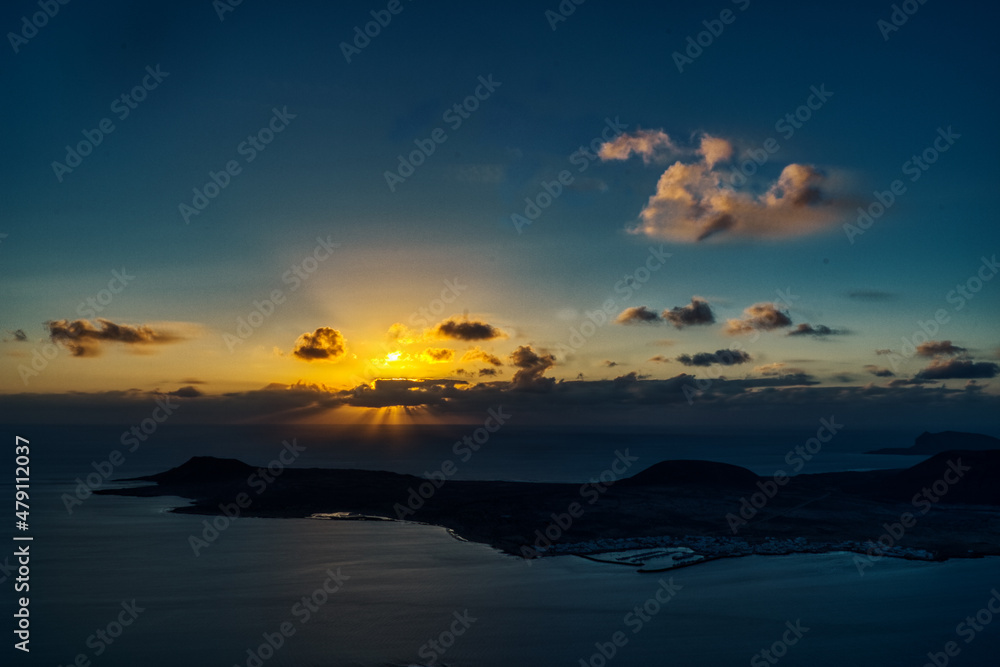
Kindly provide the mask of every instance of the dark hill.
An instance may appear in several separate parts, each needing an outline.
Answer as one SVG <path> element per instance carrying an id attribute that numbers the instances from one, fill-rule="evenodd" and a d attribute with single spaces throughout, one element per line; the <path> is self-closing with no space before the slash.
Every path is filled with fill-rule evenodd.
<path id="1" fill-rule="evenodd" d="M 134 478 L 138 480 L 151 481 L 166 484 L 186 484 L 225 481 L 247 477 L 254 472 L 255 468 L 236 459 L 226 459 L 207 456 L 195 456 L 179 466 L 151 476 Z"/>
<path id="2" fill-rule="evenodd" d="M 623 485 L 690 485 L 738 487 L 751 486 L 757 482 L 759 478 L 756 474 L 742 467 L 724 463 L 701 460 L 668 460 L 656 464 L 619 483 Z"/>
<path id="3" fill-rule="evenodd" d="M 949 504 L 957 503 L 983 505 L 1000 505 L 1000 456 L 1000 450 L 980 451 L 959 450 L 943 452 L 883 480 L 880 491 L 883 497 L 909 502 L 917 494 L 922 494 L 924 489 L 928 489 L 931 494 L 928 500 L 939 497 L 939 502 Z"/>

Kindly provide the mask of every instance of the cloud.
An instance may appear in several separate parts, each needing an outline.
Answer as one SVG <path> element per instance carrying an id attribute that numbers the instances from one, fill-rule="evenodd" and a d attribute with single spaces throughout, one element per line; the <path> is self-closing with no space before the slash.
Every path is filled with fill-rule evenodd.
<path id="1" fill-rule="evenodd" d="M 97 318 L 98 327 L 87 320 L 54 320 L 46 323 L 51 341 L 64 345 L 75 357 L 98 356 L 101 351 L 101 346 L 105 343 L 112 342 L 130 346 L 140 346 L 172 343 L 185 339 L 177 333 L 164 330 L 156 330 L 148 325 L 132 325 L 118 324 L 102 318 Z"/>
<path id="2" fill-rule="evenodd" d="M 715 322 L 715 317 L 708 303 L 703 299 L 696 297 L 692 297 L 691 303 L 685 306 L 663 311 L 662 318 L 678 329 L 688 326 L 711 324 Z"/>
<path id="3" fill-rule="evenodd" d="M 895 374 L 891 369 L 879 367 L 871 364 L 867 364 L 863 368 L 868 372 L 877 377 L 894 377 Z"/>
<path id="4" fill-rule="evenodd" d="M 603 144 L 599 150 L 598 155 L 602 160 L 627 160 L 633 155 L 640 156 L 646 164 L 666 159 L 670 156 L 678 154 L 681 150 L 666 133 L 661 130 L 640 130 L 630 134 L 625 133 Z"/>
<path id="5" fill-rule="evenodd" d="M 496 376 L 501 372 L 496 369 L 492 368 L 482 368 L 478 370 L 479 377 L 490 376 Z"/>
<path id="6" fill-rule="evenodd" d="M 724 349 L 712 353 L 704 352 L 693 355 L 683 354 L 678 356 L 676 360 L 684 365 L 689 366 L 732 365 L 747 363 L 751 360 L 751 356 L 746 352 L 739 350 L 732 350 Z"/>
<path id="7" fill-rule="evenodd" d="M 460 361 L 481 361 L 496 366 L 500 366 L 504 363 L 499 357 L 484 351 L 477 347 L 464 353 Z"/>
<path id="8" fill-rule="evenodd" d="M 777 180 L 759 195 L 738 191 L 727 183 L 727 174 L 715 168 L 732 157 L 733 149 L 731 142 L 704 134 L 697 149 L 681 149 L 661 130 L 641 130 L 631 134 L 624 134 L 603 145 L 598 154 L 604 160 L 624 160 L 633 155 L 641 156 L 645 163 L 662 162 L 671 157 L 685 157 L 687 161 L 678 160 L 663 172 L 653 194 L 640 214 L 640 221 L 634 232 L 681 242 L 695 242 L 714 237 L 787 238 L 818 232 L 836 222 L 846 210 L 846 202 L 833 193 L 832 179 L 814 166 L 796 163 L 785 166 Z"/>
<path id="9" fill-rule="evenodd" d="M 776 362 L 768 364 L 755 367 L 754 371 L 766 376 L 774 376 L 783 374 L 788 372 L 787 364 L 780 362 Z"/>
<path id="10" fill-rule="evenodd" d="M 183 398 L 194 398 L 203 396 L 202 392 L 193 386 L 184 386 L 172 392 L 168 392 L 167 395 L 180 397 Z"/>
<path id="11" fill-rule="evenodd" d="M 919 344 L 916 349 L 916 354 L 920 356 L 929 357 L 933 357 L 939 355 L 955 355 L 967 352 L 966 348 L 953 345 L 949 339 L 942 341 L 929 341 Z"/>
<path id="12" fill-rule="evenodd" d="M 603 366 L 610 368 L 616 367 L 620 365 L 622 365 L 617 362 L 610 360 L 605 360 L 601 362 Z"/>
<path id="13" fill-rule="evenodd" d="M 619 324 L 630 324 L 653 323 L 660 321 L 660 316 L 656 313 L 645 306 L 628 307 L 619 314 L 615 321 Z"/>
<path id="14" fill-rule="evenodd" d="M 876 356 L 890 355 L 892 354 L 892 350 L 887 348 L 880 348 L 882 349 L 876 349 L 875 352 Z"/>
<path id="15" fill-rule="evenodd" d="M 292 353 L 296 357 L 305 361 L 337 361 L 346 354 L 345 340 L 339 331 L 328 327 L 319 327 L 312 333 L 303 333 L 296 341 Z"/>
<path id="16" fill-rule="evenodd" d="M 14 338 L 5 342 L 28 342 L 28 337 L 26 333 L 23 329 L 18 329 L 10 332 Z"/>
<path id="17" fill-rule="evenodd" d="M 515 374 L 512 380 L 512 384 L 515 389 L 542 391 L 551 389 L 555 382 L 553 378 L 543 378 L 544 373 L 555 365 L 555 357 L 550 354 L 539 355 L 529 346 L 519 346 L 511 355 L 511 363 L 519 369 Z"/>
<path id="18" fill-rule="evenodd" d="M 656 355 L 652 357 L 647 361 L 652 361 L 662 363 L 671 363 L 672 361 L 671 359 L 662 355 Z"/>
<path id="19" fill-rule="evenodd" d="M 433 330 L 433 335 L 440 339 L 454 339 L 466 341 L 499 339 L 507 337 L 505 333 L 492 325 L 482 321 L 460 320 L 453 317 L 438 324 Z"/>
<path id="20" fill-rule="evenodd" d="M 728 319 L 725 329 L 725 334 L 736 335 L 750 333 L 756 330 L 770 331 L 779 328 L 790 326 L 792 322 L 787 313 L 779 310 L 772 302 L 761 302 L 753 305 L 745 309 L 743 319 Z"/>
<path id="21" fill-rule="evenodd" d="M 930 381 L 916 378 L 910 379 L 897 378 L 889 382 L 887 386 L 891 388 L 895 388 L 909 386 L 919 386 L 927 384 Z"/>
<path id="22" fill-rule="evenodd" d="M 859 289 L 848 292 L 847 296 L 852 299 L 870 302 L 881 302 L 895 300 L 898 296 L 894 293 L 871 289 Z"/>
<path id="23" fill-rule="evenodd" d="M 918 372 L 913 378 L 919 380 L 970 379 L 977 378 L 992 378 L 1000 374 L 1000 365 L 990 362 L 976 362 L 966 359 L 951 359 L 947 360 L 935 360 L 927 367 Z"/>
<path id="24" fill-rule="evenodd" d="M 443 348 L 426 348 L 420 355 L 421 359 L 427 363 L 444 363 L 452 361 L 454 357 L 454 350 Z"/>
<path id="25" fill-rule="evenodd" d="M 793 330 L 786 335 L 793 336 L 809 335 L 819 337 L 833 335 L 842 335 L 846 333 L 845 331 L 832 329 L 825 325 L 813 325 L 806 323 L 801 323 Z"/>
<path id="26" fill-rule="evenodd" d="M 700 429 L 708 422 L 741 434 L 756 428 L 762 433 L 773 433 L 775 423 L 815 429 L 815 414 L 838 414 L 838 421 L 866 428 L 910 428 L 918 422 L 942 431 L 961 422 L 966 429 L 990 431 L 1000 410 L 1000 395 L 961 387 L 951 389 L 939 382 L 906 379 L 896 386 L 872 383 L 862 386 L 832 386 L 804 373 L 738 379 L 712 378 L 710 382 L 698 381 L 693 375 L 682 373 L 667 379 L 630 378 L 587 381 L 566 380 L 546 383 L 544 393 L 520 391 L 513 383 L 486 378 L 476 385 L 457 378 L 420 380 L 378 380 L 342 390 L 301 382 L 290 385 L 275 383 L 257 390 L 211 394 L 192 399 L 166 397 L 185 406 L 170 419 L 183 423 L 241 424 L 258 432 L 273 428 L 277 442 L 286 434 L 289 424 L 321 418 L 356 430 L 349 432 L 363 438 L 364 426 L 357 422 L 357 411 L 337 413 L 342 406 L 371 407 L 402 406 L 411 417 L 481 423 L 486 410 L 502 405 L 505 413 L 515 414 L 518 424 L 608 427 L 608 434 L 621 434 L 621 423 Z M 137 423 L 147 416 L 156 392 L 129 391 L 0 394 L 0 414 L 15 414 L 26 423 L 113 424 L 120 433 L 121 424 Z"/>
<path id="27" fill-rule="evenodd" d="M 394 323 L 389 328 L 386 335 L 387 340 L 394 343 L 403 344 L 409 344 L 419 341 L 419 336 L 409 329 L 405 324 L 399 323 Z"/>

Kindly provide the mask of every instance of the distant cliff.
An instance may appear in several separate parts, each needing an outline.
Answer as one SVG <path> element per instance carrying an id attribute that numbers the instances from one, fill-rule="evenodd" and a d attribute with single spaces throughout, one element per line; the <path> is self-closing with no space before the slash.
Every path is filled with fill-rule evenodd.
<path id="1" fill-rule="evenodd" d="M 1000 439 L 981 434 L 952 431 L 946 431 L 938 433 L 930 433 L 925 431 L 917 437 L 914 445 L 908 448 L 885 448 L 867 452 L 871 454 L 926 455 L 933 455 L 952 450 L 1000 450 Z"/>

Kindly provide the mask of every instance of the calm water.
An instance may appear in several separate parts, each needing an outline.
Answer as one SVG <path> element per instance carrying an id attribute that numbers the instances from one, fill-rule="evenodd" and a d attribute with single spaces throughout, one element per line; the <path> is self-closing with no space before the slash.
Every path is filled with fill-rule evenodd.
<path id="1" fill-rule="evenodd" d="M 442 529 L 419 525 L 291 520 L 238 519 L 196 558 L 187 537 L 201 530 L 202 518 L 168 514 L 173 499 L 89 498 L 69 516 L 59 499 L 109 440 L 80 432 L 66 435 L 38 458 L 32 501 L 32 653 L 30 665 L 69 665 L 81 652 L 98 665 L 247 665 L 247 653 L 287 621 L 296 631 L 264 665 L 375 666 L 428 663 L 425 643 L 447 632 L 459 613 L 472 622 L 435 664 L 469 666 L 598 664 L 595 642 L 606 643 L 620 630 L 627 640 L 607 665 L 749 665 L 757 652 L 780 640 L 789 621 L 810 628 L 778 663 L 785 665 L 924 665 L 927 651 L 941 651 L 947 641 L 958 641 L 962 652 L 950 664 L 997 666 L 1000 653 L 1000 617 L 966 644 L 955 626 L 984 607 L 993 588 L 1000 588 L 1000 558 L 930 564 L 885 559 L 859 576 L 849 555 L 758 557 L 710 563 L 672 573 L 677 595 L 640 624 L 627 614 L 658 592 L 660 575 L 640 575 L 630 569 L 566 557 L 527 564 L 479 545 L 456 541 Z M 120 471 L 124 476 L 162 468 L 162 460 L 184 455 L 185 440 L 163 436 L 158 447 L 141 448 Z M 122 602 L 134 600 L 145 611 L 98 657 L 87 638 L 119 616 Z M 292 608 L 323 585 L 328 568 L 347 576 L 342 587 L 307 619 Z M 615 448 L 597 446 L 570 466 L 574 480 L 598 473 Z M 558 469 L 542 457 L 528 456 L 498 472 L 529 479 L 533 471 Z M 258 444 L 243 442 L 245 458 L 262 464 L 281 443 L 265 437 Z M 743 464 L 772 465 L 767 444 L 747 450 Z M 365 452 L 321 452 L 303 464 L 320 465 L 315 459 L 360 458 Z M 858 456 L 832 447 L 826 453 L 845 462 Z M 217 454 L 239 444 L 215 438 Z M 418 457 L 403 464 L 399 467 L 421 468 L 427 461 Z M 371 460 L 389 460 L 380 452 L 367 452 Z"/>

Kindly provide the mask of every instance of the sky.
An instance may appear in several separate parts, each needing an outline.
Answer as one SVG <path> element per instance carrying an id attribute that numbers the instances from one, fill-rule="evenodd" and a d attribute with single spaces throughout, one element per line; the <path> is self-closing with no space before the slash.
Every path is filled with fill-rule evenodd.
<path id="1" fill-rule="evenodd" d="M 157 397 L 172 396 L 183 419 L 217 421 L 478 419 L 489 405 L 521 405 L 540 421 L 600 420 L 705 425 L 733 415 L 766 426 L 801 413 L 853 411 L 873 424 L 908 423 L 934 413 L 936 424 L 988 428 L 998 406 L 1000 230 L 996 224 L 996 7 L 972 2 L 907 4 L 911 14 L 877 3 L 701 2 L 682 7 L 648 4 L 513 2 L 487 6 L 453 2 L 225 3 L 220 0 L 151 5 L 116 2 L 65 4 L 50 18 L 33 2 L 6 3 L 0 15 L 7 41 L 0 77 L 9 102 L 0 109 L 6 157 L 0 164 L 0 406 L 4 420 L 114 421 L 149 410 Z"/>

